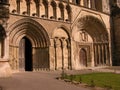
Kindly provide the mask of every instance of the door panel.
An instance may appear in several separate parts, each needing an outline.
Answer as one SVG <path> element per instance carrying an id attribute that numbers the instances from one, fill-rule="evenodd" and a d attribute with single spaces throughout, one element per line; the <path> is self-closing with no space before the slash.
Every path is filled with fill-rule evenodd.
<path id="1" fill-rule="evenodd" d="M 80 52 L 80 64 L 83 66 L 87 67 L 87 53 L 85 49 L 81 49 Z"/>
<path id="2" fill-rule="evenodd" d="M 32 55 L 32 45 L 29 39 L 25 37 L 22 39 L 21 40 L 19 46 L 19 70 L 22 71 L 32 71 L 33 69 Z"/>
<path id="3" fill-rule="evenodd" d="M 19 70 L 25 70 L 25 39 L 23 39 L 20 41 L 19 48 Z"/>

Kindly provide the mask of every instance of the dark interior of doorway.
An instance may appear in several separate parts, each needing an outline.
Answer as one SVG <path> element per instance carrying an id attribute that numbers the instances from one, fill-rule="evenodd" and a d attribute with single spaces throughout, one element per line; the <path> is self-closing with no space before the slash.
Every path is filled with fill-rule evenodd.
<path id="1" fill-rule="evenodd" d="M 25 71 L 33 71 L 33 67 L 32 56 L 32 45 L 29 39 L 25 37 L 24 36 L 25 42 Z"/>

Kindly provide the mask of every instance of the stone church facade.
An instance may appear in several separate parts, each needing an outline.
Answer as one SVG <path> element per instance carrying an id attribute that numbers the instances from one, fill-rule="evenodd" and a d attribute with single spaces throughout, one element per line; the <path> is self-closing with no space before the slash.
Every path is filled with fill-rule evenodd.
<path id="1" fill-rule="evenodd" d="M 92 68 L 99 67 L 112 66 L 113 60 L 114 51 L 113 38 L 111 24 L 111 8 L 110 6 L 111 0 L 54 0 L 0 0 L 0 70 L 1 76 L 8 76 L 11 72 L 22 71 L 28 71 L 51 70 L 76 70 Z"/>

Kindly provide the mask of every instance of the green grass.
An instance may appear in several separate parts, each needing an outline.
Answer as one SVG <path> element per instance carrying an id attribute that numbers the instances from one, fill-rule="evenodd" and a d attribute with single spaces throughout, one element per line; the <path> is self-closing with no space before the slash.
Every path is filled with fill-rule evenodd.
<path id="1" fill-rule="evenodd" d="M 65 76 L 66 79 L 68 79 L 80 82 L 81 81 L 83 83 L 85 83 L 91 86 L 95 86 L 93 85 L 101 87 L 112 88 L 112 90 L 120 90 L 120 74 L 108 73 L 90 73 L 92 74 L 87 74 L 77 75 L 73 75 L 71 79 L 71 76 Z"/>

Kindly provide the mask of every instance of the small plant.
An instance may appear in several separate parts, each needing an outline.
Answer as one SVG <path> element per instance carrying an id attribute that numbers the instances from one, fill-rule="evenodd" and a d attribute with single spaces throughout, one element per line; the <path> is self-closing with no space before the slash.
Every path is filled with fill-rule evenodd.
<path id="1" fill-rule="evenodd" d="M 83 78 L 79 77 L 79 83 L 82 83 L 82 79 Z"/>
<path id="2" fill-rule="evenodd" d="M 112 89 L 112 86 L 110 85 L 104 85 L 105 89 L 106 87 L 107 89 L 108 90 Z"/>
<path id="3" fill-rule="evenodd" d="M 63 70 L 61 74 L 61 79 L 65 79 L 67 76 L 67 75 Z"/>
<path id="4" fill-rule="evenodd" d="M 95 83 L 94 80 L 91 80 L 91 84 L 90 85 L 91 87 L 95 87 Z"/>
<path id="5" fill-rule="evenodd" d="M 73 82 L 73 77 L 75 76 L 71 75 L 70 76 L 70 81 Z"/>

